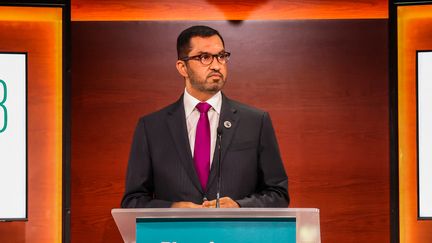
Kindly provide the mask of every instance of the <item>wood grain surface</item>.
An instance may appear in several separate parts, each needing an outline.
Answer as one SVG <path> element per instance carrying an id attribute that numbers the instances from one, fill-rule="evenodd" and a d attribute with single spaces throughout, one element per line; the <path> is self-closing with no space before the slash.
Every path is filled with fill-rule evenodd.
<path id="1" fill-rule="evenodd" d="M 217 0 L 190 0 L 186 1 L 166 0 L 136 0 L 132 1 L 118 0 L 95 0 L 91 1 L 81 0 L 71 0 L 72 21 L 78 21 L 147 20 L 269 20 L 292 19 L 355 19 L 388 18 L 388 0 L 370 0 L 354 1 L 332 0 L 295 0 L 291 1 L 275 0 L 243 0 L 239 1 Z"/>
<path id="2" fill-rule="evenodd" d="M 61 242 L 62 230 L 62 118 L 61 68 L 62 58 L 61 42 L 62 38 L 61 15 L 62 11 L 58 8 L 43 8 L 33 9 L 13 7 L 0 7 L 0 52 L 27 52 L 28 66 L 27 106 L 28 110 L 28 173 L 27 177 L 28 193 L 28 221 L 12 222 L 0 222 L 0 242 L 11 243 L 19 243 L 23 242 L 34 243 Z M 0 200 L 8 200 L 1 197 Z"/>
<path id="3" fill-rule="evenodd" d="M 315 207 L 321 210 L 322 242 L 389 242 L 389 142 L 387 54 L 387 20 L 310 20 L 306 21 L 248 21 L 237 23 L 223 21 L 201 22 L 72 22 L 73 64 L 72 109 L 72 242 L 120 242 L 121 239 L 109 211 L 119 206 L 123 192 L 126 169 L 132 134 L 139 117 L 159 109 L 175 101 L 183 92 L 184 84 L 174 67 L 176 59 L 175 42 L 179 31 L 192 24 L 207 24 L 220 30 L 225 39 L 226 49 L 232 52 L 229 67 L 228 83 L 223 91 L 230 97 L 268 111 L 275 127 L 289 181 L 289 189 L 292 200 L 291 207 Z"/>

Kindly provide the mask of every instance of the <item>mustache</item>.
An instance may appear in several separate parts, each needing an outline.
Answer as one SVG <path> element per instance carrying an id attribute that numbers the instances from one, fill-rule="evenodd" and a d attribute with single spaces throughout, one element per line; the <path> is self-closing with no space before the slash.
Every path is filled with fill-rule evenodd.
<path id="1" fill-rule="evenodd" d="M 221 75 L 221 73 L 217 71 L 214 71 L 212 72 L 206 77 L 209 78 L 214 75 L 220 76 L 222 79 L 224 77 L 222 73 Z"/>

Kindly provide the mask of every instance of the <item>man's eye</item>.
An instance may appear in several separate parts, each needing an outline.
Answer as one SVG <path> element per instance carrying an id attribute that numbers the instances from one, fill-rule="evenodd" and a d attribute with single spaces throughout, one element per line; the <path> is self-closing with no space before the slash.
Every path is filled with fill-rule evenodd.
<path id="1" fill-rule="evenodd" d="M 206 60 L 210 60 L 208 59 L 212 58 L 212 56 L 208 54 L 203 54 L 202 56 L 201 54 L 201 59 Z"/>

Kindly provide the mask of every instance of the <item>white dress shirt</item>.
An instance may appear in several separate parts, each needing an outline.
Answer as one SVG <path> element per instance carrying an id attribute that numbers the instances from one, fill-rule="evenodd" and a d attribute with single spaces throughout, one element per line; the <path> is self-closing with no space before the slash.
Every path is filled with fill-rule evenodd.
<path id="1" fill-rule="evenodd" d="M 200 112 L 196 109 L 196 105 L 202 101 L 197 99 L 188 93 L 185 88 L 183 100 L 188 134 L 189 142 L 191 150 L 192 155 L 194 154 L 194 150 L 196 131 L 197 124 L 200 116 Z M 222 98 L 221 92 L 220 91 L 205 102 L 211 105 L 208 115 L 210 126 L 211 141 L 210 160 L 210 167 L 212 162 L 216 144 L 217 130 L 221 110 Z"/>

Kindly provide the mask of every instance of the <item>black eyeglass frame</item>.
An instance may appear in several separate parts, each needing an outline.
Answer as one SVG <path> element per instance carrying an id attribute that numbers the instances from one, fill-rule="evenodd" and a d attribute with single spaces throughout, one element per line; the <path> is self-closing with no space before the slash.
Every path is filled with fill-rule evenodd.
<path id="1" fill-rule="evenodd" d="M 215 58 L 216 58 L 219 63 L 222 64 L 226 64 L 229 60 L 231 53 L 229 52 L 221 52 L 223 53 L 214 54 L 206 53 L 202 53 L 198 55 L 188 57 L 180 58 L 179 60 L 185 61 L 194 60 L 200 61 L 202 65 L 208 65 L 212 64 Z M 212 57 L 211 61 L 208 64 L 203 62 L 204 58 L 202 57 L 205 55 L 207 55 Z M 221 62 L 220 58 L 221 58 L 223 57 L 226 59 L 225 62 Z"/>

